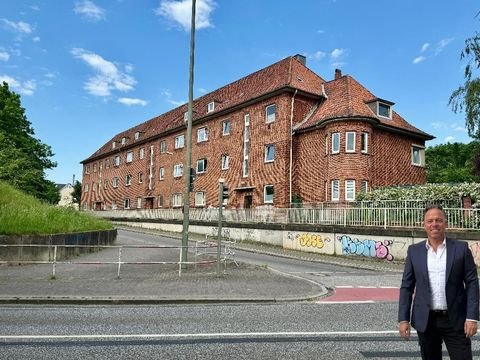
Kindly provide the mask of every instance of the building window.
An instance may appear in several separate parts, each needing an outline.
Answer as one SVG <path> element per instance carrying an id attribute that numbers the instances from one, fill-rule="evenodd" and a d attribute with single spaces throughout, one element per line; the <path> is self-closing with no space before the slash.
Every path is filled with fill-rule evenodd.
<path id="1" fill-rule="evenodd" d="M 214 111 L 215 109 L 215 102 L 210 102 L 209 104 L 208 102 L 207 111 L 208 113 Z"/>
<path id="2" fill-rule="evenodd" d="M 188 122 L 188 111 L 187 111 L 185 112 L 184 113 L 184 122 Z"/>
<path id="3" fill-rule="evenodd" d="M 355 152 L 355 147 L 356 133 L 354 132 L 346 132 L 346 138 L 345 151 L 348 152 Z"/>
<path id="4" fill-rule="evenodd" d="M 105 162 L 105 168 L 109 168 L 110 166 L 110 159 L 106 159 Z"/>
<path id="5" fill-rule="evenodd" d="M 196 165 L 196 173 L 202 173 L 206 172 L 207 168 L 207 159 L 198 159 Z"/>
<path id="6" fill-rule="evenodd" d="M 130 199 L 124 199 L 124 209 L 130 209 Z"/>
<path id="7" fill-rule="evenodd" d="M 355 180 L 345 180 L 345 200 L 348 201 L 354 201 L 355 199 Z"/>
<path id="8" fill-rule="evenodd" d="M 96 173 L 97 171 L 97 163 L 94 163 L 93 166 L 93 172 Z"/>
<path id="9" fill-rule="evenodd" d="M 182 194 L 180 193 L 176 193 L 174 194 L 173 195 L 172 202 L 172 206 L 175 207 L 181 207 L 182 205 Z"/>
<path id="10" fill-rule="evenodd" d="M 208 140 L 208 127 L 202 127 L 197 130 L 197 141 L 198 143 L 203 142 Z"/>
<path id="11" fill-rule="evenodd" d="M 340 197 L 339 193 L 340 189 L 339 190 L 340 182 L 339 180 L 333 180 L 331 183 L 331 200 L 334 201 L 339 201 Z"/>
<path id="12" fill-rule="evenodd" d="M 176 135 L 174 145 L 175 149 L 183 148 L 184 146 L 184 134 L 177 136 Z"/>
<path id="13" fill-rule="evenodd" d="M 424 147 L 415 145 L 412 145 L 411 150 L 412 165 L 420 166 L 424 166 L 425 164 L 425 151 Z"/>
<path id="14" fill-rule="evenodd" d="M 273 203 L 274 195 L 274 186 L 272 185 L 266 185 L 264 188 L 264 203 Z"/>
<path id="15" fill-rule="evenodd" d="M 195 192 L 195 206 L 205 206 L 205 192 L 201 191 L 197 192 Z"/>
<path id="16" fill-rule="evenodd" d="M 138 183 L 143 183 L 143 172 L 139 172 L 141 173 L 138 173 Z"/>
<path id="17" fill-rule="evenodd" d="M 229 169 L 229 155 L 225 154 L 224 153 L 221 157 L 221 169 L 224 170 Z"/>
<path id="18" fill-rule="evenodd" d="M 142 199 L 143 198 L 139 197 L 137 199 L 137 208 L 140 209 L 142 208 Z"/>
<path id="19" fill-rule="evenodd" d="M 134 139 L 137 140 L 140 138 L 140 132 L 135 132 Z"/>
<path id="20" fill-rule="evenodd" d="M 129 151 L 128 153 L 127 151 L 126 158 L 126 162 L 129 163 L 133 161 L 133 151 Z"/>
<path id="21" fill-rule="evenodd" d="M 362 180 L 361 182 L 361 186 L 360 191 L 363 193 L 367 193 L 368 191 L 368 181 L 366 180 Z"/>
<path id="22" fill-rule="evenodd" d="M 84 187 L 84 192 L 88 192 L 89 190 L 89 184 L 85 184 Z"/>
<path id="23" fill-rule="evenodd" d="M 265 162 L 273 162 L 274 160 L 275 153 L 275 149 L 273 144 L 270 144 L 265 146 Z"/>
<path id="24" fill-rule="evenodd" d="M 84 172 L 85 174 L 89 174 L 90 172 L 90 165 L 84 165 Z"/>
<path id="25" fill-rule="evenodd" d="M 362 132 L 361 135 L 361 152 L 364 153 L 368 153 L 368 133 L 364 132 Z"/>
<path id="26" fill-rule="evenodd" d="M 132 177 L 131 174 L 127 174 L 125 178 L 125 184 L 126 186 L 130 186 L 132 181 Z"/>
<path id="27" fill-rule="evenodd" d="M 163 207 L 163 197 L 164 196 L 160 195 L 158 197 L 158 206 L 159 208 Z"/>
<path id="28" fill-rule="evenodd" d="M 108 180 L 104 180 L 104 189 L 108 189 Z"/>
<path id="29" fill-rule="evenodd" d="M 144 149 L 143 147 L 139 149 L 139 159 L 144 159 L 145 153 L 145 147 Z"/>
<path id="30" fill-rule="evenodd" d="M 121 142 L 122 145 L 125 145 L 127 141 L 126 137 L 122 137 Z"/>
<path id="31" fill-rule="evenodd" d="M 117 154 L 114 158 L 114 166 L 118 167 L 120 164 L 120 156 L 118 155 Z"/>
<path id="32" fill-rule="evenodd" d="M 165 176 L 165 169 L 164 167 L 160 167 L 159 172 L 159 178 L 160 180 L 164 180 Z"/>
<path id="33" fill-rule="evenodd" d="M 332 154 L 336 154 L 339 153 L 340 149 L 340 133 L 332 133 L 331 138 L 332 136 L 332 142 L 331 140 L 332 148 Z"/>
<path id="34" fill-rule="evenodd" d="M 162 140 L 160 143 L 160 153 L 166 153 L 167 149 L 167 145 L 165 140 Z M 183 147 L 183 146 L 184 145 L 180 146 Z"/>
<path id="35" fill-rule="evenodd" d="M 249 118 L 249 114 L 245 114 L 244 119 L 244 141 L 243 162 L 243 177 L 248 177 L 249 171 L 249 131 L 250 127 Z"/>
<path id="36" fill-rule="evenodd" d="M 183 174 L 183 164 L 178 164 L 174 165 L 174 175 L 173 173 L 174 178 L 181 177 Z"/>
<path id="37" fill-rule="evenodd" d="M 223 136 L 228 135 L 230 135 L 230 121 L 231 120 L 227 119 L 223 121 L 222 122 L 222 134 Z"/>
<path id="38" fill-rule="evenodd" d="M 115 200 L 113 200 L 111 204 L 111 206 L 112 210 L 116 210 L 117 209 L 117 205 Z"/>
<path id="39" fill-rule="evenodd" d="M 391 119 L 391 106 L 387 104 L 378 102 L 378 116 L 380 116 L 386 118 Z"/>
<path id="40" fill-rule="evenodd" d="M 277 104 L 273 104 L 266 107 L 266 123 L 270 123 L 275 121 L 276 105 Z"/>
<path id="41" fill-rule="evenodd" d="M 112 186 L 113 188 L 117 188 L 118 186 L 118 179 L 119 181 L 118 177 L 113 177 L 112 182 Z"/>
<path id="42" fill-rule="evenodd" d="M 115 149 L 116 147 L 116 141 L 113 141 L 112 144 L 112 149 Z"/>

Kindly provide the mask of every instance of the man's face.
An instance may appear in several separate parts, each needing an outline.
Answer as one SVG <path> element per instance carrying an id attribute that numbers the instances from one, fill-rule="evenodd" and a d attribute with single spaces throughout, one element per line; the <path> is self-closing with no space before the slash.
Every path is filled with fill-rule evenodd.
<path id="1" fill-rule="evenodd" d="M 430 209 L 425 213 L 424 222 L 424 227 L 427 233 L 428 238 L 431 239 L 439 240 L 443 241 L 445 235 L 445 231 L 447 224 L 445 217 L 442 211 L 438 209 Z"/>

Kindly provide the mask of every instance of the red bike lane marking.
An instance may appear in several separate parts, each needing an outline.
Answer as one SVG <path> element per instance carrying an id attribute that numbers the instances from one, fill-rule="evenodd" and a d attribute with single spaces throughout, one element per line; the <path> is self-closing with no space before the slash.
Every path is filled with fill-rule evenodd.
<path id="1" fill-rule="evenodd" d="M 319 300 L 319 302 L 338 302 L 361 301 L 398 301 L 399 297 L 399 288 L 392 288 L 370 287 L 371 288 L 363 287 L 353 287 L 349 288 L 336 288 L 331 296 Z"/>

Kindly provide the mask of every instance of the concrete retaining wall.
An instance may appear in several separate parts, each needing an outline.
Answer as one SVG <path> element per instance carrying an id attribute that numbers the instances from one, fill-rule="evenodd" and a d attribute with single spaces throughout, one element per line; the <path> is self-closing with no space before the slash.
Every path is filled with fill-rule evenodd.
<path id="1" fill-rule="evenodd" d="M 248 241 L 264 243 L 301 251 L 340 256 L 355 256 L 373 258 L 383 261 L 405 260 L 408 245 L 425 240 L 426 234 L 423 229 L 392 229 L 360 227 L 350 227 L 278 224 L 243 224 L 226 222 L 222 226 L 222 237 L 234 239 L 238 241 Z M 116 223 L 165 231 L 181 233 L 182 229 L 182 222 L 168 223 L 158 220 L 132 219 L 128 221 L 116 221 Z M 480 267 L 480 232 L 446 231 L 449 237 L 467 241 L 474 256 L 476 262 Z M 189 232 L 213 237 L 217 237 L 217 226 L 213 223 L 192 222 L 189 227 Z"/>
<path id="2" fill-rule="evenodd" d="M 117 235 L 117 229 L 112 230 L 97 231 L 67 234 L 43 235 L 2 236 L 0 236 L 0 245 L 95 245 L 110 245 L 115 242 Z M 0 247 L 0 261 L 53 261 L 54 248 L 45 246 L 37 247 L 21 246 L 23 247 Z M 91 248 L 72 247 L 57 247 L 57 260 L 63 260 L 83 253 L 99 251 Z"/>

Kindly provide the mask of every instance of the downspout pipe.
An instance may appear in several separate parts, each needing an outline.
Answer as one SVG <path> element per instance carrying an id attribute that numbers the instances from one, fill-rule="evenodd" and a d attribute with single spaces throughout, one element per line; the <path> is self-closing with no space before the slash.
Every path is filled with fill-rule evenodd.
<path id="1" fill-rule="evenodd" d="M 298 89 L 296 89 L 292 97 L 291 103 L 290 122 L 290 147 L 289 176 L 289 207 L 291 207 L 292 201 L 292 182 L 293 160 L 293 123 L 294 109 L 294 105 L 295 97 L 298 91 Z"/>

